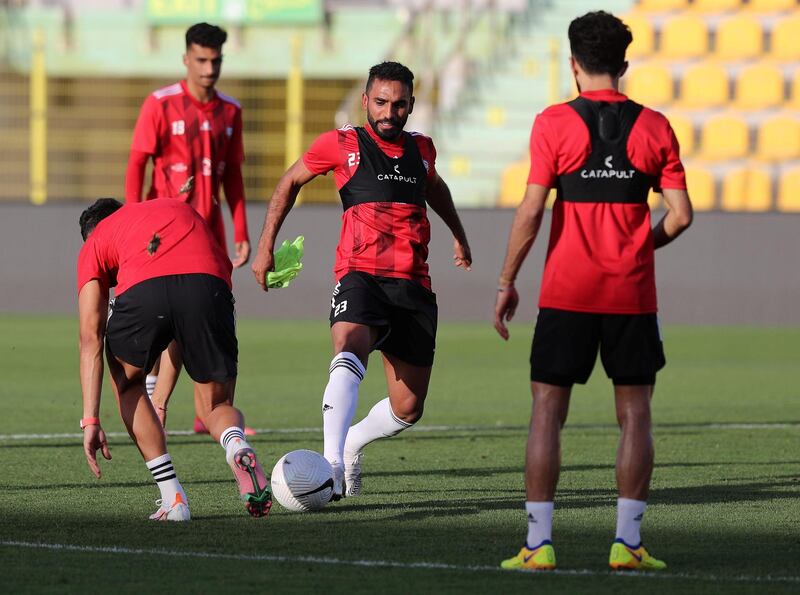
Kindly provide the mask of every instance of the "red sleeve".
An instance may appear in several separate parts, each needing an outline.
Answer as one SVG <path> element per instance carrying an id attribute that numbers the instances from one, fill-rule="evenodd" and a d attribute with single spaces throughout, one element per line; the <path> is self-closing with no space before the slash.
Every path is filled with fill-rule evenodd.
<path id="1" fill-rule="evenodd" d="M 324 175 L 342 165 L 342 155 L 339 149 L 339 130 L 332 130 L 322 134 L 315 139 L 311 146 L 302 157 L 303 162 L 306 167 L 312 174 L 319 175 Z"/>
<path id="2" fill-rule="evenodd" d="M 666 117 L 655 111 L 645 108 L 632 129 L 628 144 L 628 151 L 631 162 L 636 168 L 656 178 L 655 184 L 657 189 L 686 189 L 685 173 L 680 157 L 679 144 L 670 124 Z"/>
<path id="3" fill-rule="evenodd" d="M 249 241 L 246 214 L 244 187 L 240 161 L 232 161 L 227 164 L 225 170 L 223 178 L 223 185 L 225 194 L 225 198 L 228 203 L 231 213 L 234 229 L 234 242 Z"/>
<path id="4" fill-rule="evenodd" d="M 160 106 L 158 101 L 153 95 L 149 95 L 145 100 L 142 106 L 135 126 L 131 148 L 132 151 L 139 151 L 151 155 L 157 154 L 158 149 L 158 141 L 159 123 L 161 118 L 160 113 Z"/>
<path id="5" fill-rule="evenodd" d="M 142 192 L 147 161 L 149 158 L 149 154 L 134 150 L 131 150 L 125 177 L 125 202 L 141 202 L 142 198 Z"/>
<path id="6" fill-rule="evenodd" d="M 231 135 L 226 163 L 230 165 L 236 164 L 240 164 L 245 160 L 243 144 L 243 122 L 241 109 L 237 108 L 234 116 L 232 136 Z"/>
<path id="7" fill-rule="evenodd" d="M 85 242 L 78 256 L 77 269 L 77 288 L 78 294 L 86 283 L 94 279 L 98 279 L 102 286 L 108 290 L 110 283 L 110 278 L 109 271 L 105 264 L 105 259 L 102 254 L 102 251 L 96 236 L 93 233 Z"/>
<path id="8" fill-rule="evenodd" d="M 530 137 L 530 169 L 527 184 L 538 184 L 545 187 L 551 187 L 555 184 L 556 178 L 557 158 L 554 146 L 554 133 L 545 114 L 541 113 L 535 118 Z"/>
<path id="9" fill-rule="evenodd" d="M 435 163 L 437 155 L 436 149 L 431 138 L 421 134 L 419 134 L 414 136 L 427 172 L 427 179 L 432 180 L 437 176 L 436 172 Z"/>

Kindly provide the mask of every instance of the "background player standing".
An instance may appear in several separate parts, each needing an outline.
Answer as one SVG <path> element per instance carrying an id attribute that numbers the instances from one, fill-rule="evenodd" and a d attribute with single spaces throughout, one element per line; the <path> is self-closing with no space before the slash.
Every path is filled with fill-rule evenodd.
<path id="1" fill-rule="evenodd" d="M 142 201 L 143 180 L 147 161 L 153 159 L 152 183 L 145 199 L 164 198 L 183 198 L 206 220 L 222 250 L 227 250 L 224 225 L 220 205 L 220 182 L 223 187 L 233 220 L 235 248 L 234 267 L 239 267 L 248 262 L 250 251 L 246 217 L 244 188 L 241 165 L 244 160 L 241 107 L 238 101 L 214 89 L 222 66 L 222 48 L 228 34 L 219 27 L 200 22 L 186 31 L 186 52 L 182 58 L 187 70 L 186 79 L 156 91 L 145 100 L 135 127 L 126 176 L 126 202 Z M 173 348 L 161 361 L 162 380 L 154 397 L 158 367 L 146 379 L 148 393 L 154 400 L 164 422 L 168 399 L 175 384 L 180 366 L 180 353 Z M 207 431 L 196 417 L 195 432 Z"/>
<path id="2" fill-rule="evenodd" d="M 645 511 L 654 456 L 650 411 L 656 373 L 665 363 L 658 323 L 653 250 L 669 243 L 691 225 L 692 211 L 675 136 L 665 116 L 631 101 L 618 92 L 618 83 L 627 68 L 625 52 L 633 37 L 624 22 L 603 11 L 586 14 L 570 23 L 571 66 L 580 92 L 578 99 L 547 108 L 535 119 L 530 142 L 531 166 L 526 194 L 516 214 L 510 234 L 506 259 L 500 276 L 495 311 L 495 328 L 504 339 L 509 338 L 505 322 L 511 319 L 520 300 L 513 282 L 537 234 L 550 187 L 558 188 L 531 355 L 532 418 L 526 452 L 526 477 L 528 532 L 526 543 L 518 555 L 501 563 L 504 568 L 553 569 L 556 561 L 551 539 L 553 503 L 560 465 L 560 430 L 566 420 L 572 384 L 587 382 L 599 351 L 603 365 L 614 386 L 616 411 L 621 431 L 615 474 L 619 492 L 616 536 L 608 561 L 612 568 L 664 569 L 667 565 L 651 556 L 641 543 L 640 524 Z M 652 186 L 662 189 L 668 211 L 652 229 L 647 197 Z"/>
<path id="3" fill-rule="evenodd" d="M 100 199 L 82 213 L 79 221 L 84 242 L 77 261 L 80 340 L 80 372 L 84 409 L 81 427 L 84 432 L 84 450 L 91 470 L 100 477 L 95 454 L 99 448 L 107 460 L 111 458 L 99 417 L 103 372 L 103 350 L 105 345 L 112 386 L 128 433 L 137 445 L 161 492 L 160 507 L 150 519 L 184 521 L 190 518 L 188 502 L 167 451 L 165 433 L 144 388 L 144 374 L 170 342 L 175 340 L 184 356 L 187 372 L 195 382 L 195 406 L 214 439 L 220 442 L 239 485 L 240 494 L 252 516 L 264 516 L 270 511 L 271 495 L 264 474 L 243 434 L 243 415 L 231 405 L 237 372 L 238 349 L 231 283 L 231 263 L 200 216 L 182 201 L 167 199 L 123 206 L 113 199 Z M 109 287 L 116 286 L 116 297 L 112 312 L 108 312 Z"/>
<path id="4" fill-rule="evenodd" d="M 336 283 L 331 301 L 330 318 L 334 356 L 323 401 L 324 454 L 334 468 L 334 499 L 343 495 L 343 481 L 349 497 L 361 491 L 361 455 L 363 447 L 376 439 L 393 436 L 413 425 L 421 418 L 433 363 L 438 310 L 426 264 L 430 231 L 426 203 L 442 218 L 454 235 L 454 265 L 469 270 L 471 263 L 470 249 L 448 188 L 435 169 L 436 152 L 430 137 L 402 131 L 414 105 L 412 72 L 400 63 L 387 62 L 371 67 L 362 102 L 369 124 L 363 128 L 348 126 L 319 135 L 305 155 L 283 175 L 273 194 L 252 268 L 258 283 L 265 289 L 265 276 L 274 266 L 273 250 L 276 236 L 301 187 L 320 174 L 333 171 L 344 209 L 334 272 Z M 350 428 L 370 351 L 381 349 L 389 396 L 374 406 L 365 419 Z"/>

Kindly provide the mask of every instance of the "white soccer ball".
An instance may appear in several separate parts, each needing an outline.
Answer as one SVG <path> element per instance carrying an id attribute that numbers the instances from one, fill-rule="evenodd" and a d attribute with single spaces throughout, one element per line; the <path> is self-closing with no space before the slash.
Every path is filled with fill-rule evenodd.
<path id="1" fill-rule="evenodd" d="M 287 453 L 277 462 L 272 472 L 271 481 L 272 492 L 275 499 L 286 509 L 297 512 L 320 510 L 328 503 L 331 497 L 333 488 L 333 474 L 331 464 L 320 454 L 310 450 L 301 449 Z"/>

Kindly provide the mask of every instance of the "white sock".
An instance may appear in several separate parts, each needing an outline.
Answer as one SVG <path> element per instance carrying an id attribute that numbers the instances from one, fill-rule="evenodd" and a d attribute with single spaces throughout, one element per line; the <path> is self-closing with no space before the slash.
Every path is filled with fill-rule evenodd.
<path id="1" fill-rule="evenodd" d="M 341 352 L 334 357 L 331 363 L 329 381 L 324 392 L 322 409 L 323 417 L 324 443 L 324 456 L 333 466 L 341 466 L 344 446 L 348 431 L 357 406 L 359 385 L 365 374 L 365 368 L 355 354 L 348 352 Z"/>
<path id="2" fill-rule="evenodd" d="M 647 503 L 643 501 L 625 498 L 618 498 L 617 505 L 617 519 L 616 538 L 624 541 L 626 545 L 636 548 L 641 544 L 640 527 Z"/>
<path id="3" fill-rule="evenodd" d="M 344 447 L 345 456 L 351 458 L 361 451 L 366 445 L 378 439 L 391 437 L 412 426 L 413 424 L 405 422 L 396 417 L 391 407 L 388 397 L 375 404 L 364 419 L 349 429 Z"/>
<path id="4" fill-rule="evenodd" d="M 149 398 L 152 399 L 153 394 L 156 386 L 158 375 L 152 375 L 148 374 L 146 377 L 145 384 L 146 391 Z"/>
<path id="5" fill-rule="evenodd" d="M 552 521 L 554 506 L 554 502 L 535 502 L 527 501 L 526 506 L 528 525 L 528 531 L 526 544 L 529 549 L 534 549 L 546 541 L 552 541 Z"/>
<path id="6" fill-rule="evenodd" d="M 236 426 L 231 426 L 221 433 L 219 442 L 226 452 L 226 460 L 230 466 L 232 463 L 234 454 L 239 450 L 243 448 L 251 448 L 245 439 L 243 429 Z"/>
<path id="7" fill-rule="evenodd" d="M 147 462 L 146 460 L 146 465 L 156 482 L 161 492 L 162 506 L 167 507 L 171 506 L 176 500 L 176 495 L 180 494 L 184 503 L 188 505 L 188 501 L 185 493 L 175 473 L 171 457 L 168 452 Z"/>

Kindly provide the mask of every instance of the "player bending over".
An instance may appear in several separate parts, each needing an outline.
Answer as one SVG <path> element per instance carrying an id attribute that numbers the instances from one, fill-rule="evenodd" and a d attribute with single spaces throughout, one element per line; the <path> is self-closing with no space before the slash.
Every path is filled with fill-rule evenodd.
<path id="1" fill-rule="evenodd" d="M 265 475 L 243 433 L 243 414 L 231 405 L 235 385 L 238 353 L 231 285 L 231 263 L 200 215 L 190 206 L 179 200 L 168 199 L 123 205 L 111 198 L 100 199 L 82 213 L 79 222 L 84 243 L 78 258 L 78 294 L 80 343 L 80 374 L 83 396 L 83 417 L 80 424 L 84 434 L 84 450 L 90 469 L 100 478 L 96 454 L 99 449 L 106 459 L 112 459 L 99 417 L 103 371 L 104 342 L 113 391 L 126 429 L 141 453 L 161 492 L 160 507 L 150 518 L 156 520 L 189 521 L 189 504 L 167 451 L 165 432 L 145 391 L 144 376 L 172 340 L 182 352 L 186 370 L 194 382 L 195 407 L 212 436 L 222 444 L 248 512 L 255 517 L 267 515 L 271 505 L 271 496 Z M 109 287 L 116 287 L 116 297 L 111 313 L 108 309 Z"/>
<path id="2" fill-rule="evenodd" d="M 361 459 L 363 447 L 375 440 L 396 435 L 416 423 L 423 413 L 434 356 L 438 308 L 428 272 L 427 258 L 430 232 L 426 203 L 442 218 L 454 235 L 454 265 L 468 270 L 471 264 L 470 248 L 448 188 L 435 169 L 435 150 L 430 137 L 402 131 L 414 105 L 412 72 L 399 63 L 386 62 L 371 68 L 362 101 L 369 125 L 362 127 L 347 126 L 320 135 L 301 159 L 283 175 L 273 194 L 252 268 L 258 283 L 266 290 L 265 276 L 274 266 L 273 250 L 276 236 L 301 187 L 320 174 L 333 171 L 344 209 L 334 271 L 336 280 L 329 315 L 334 354 L 323 399 L 324 454 L 334 469 L 334 499 L 361 493 Z M 359 385 L 365 374 L 370 351 L 381 350 L 389 397 L 377 403 L 360 423 L 349 427 L 356 409 Z"/>

